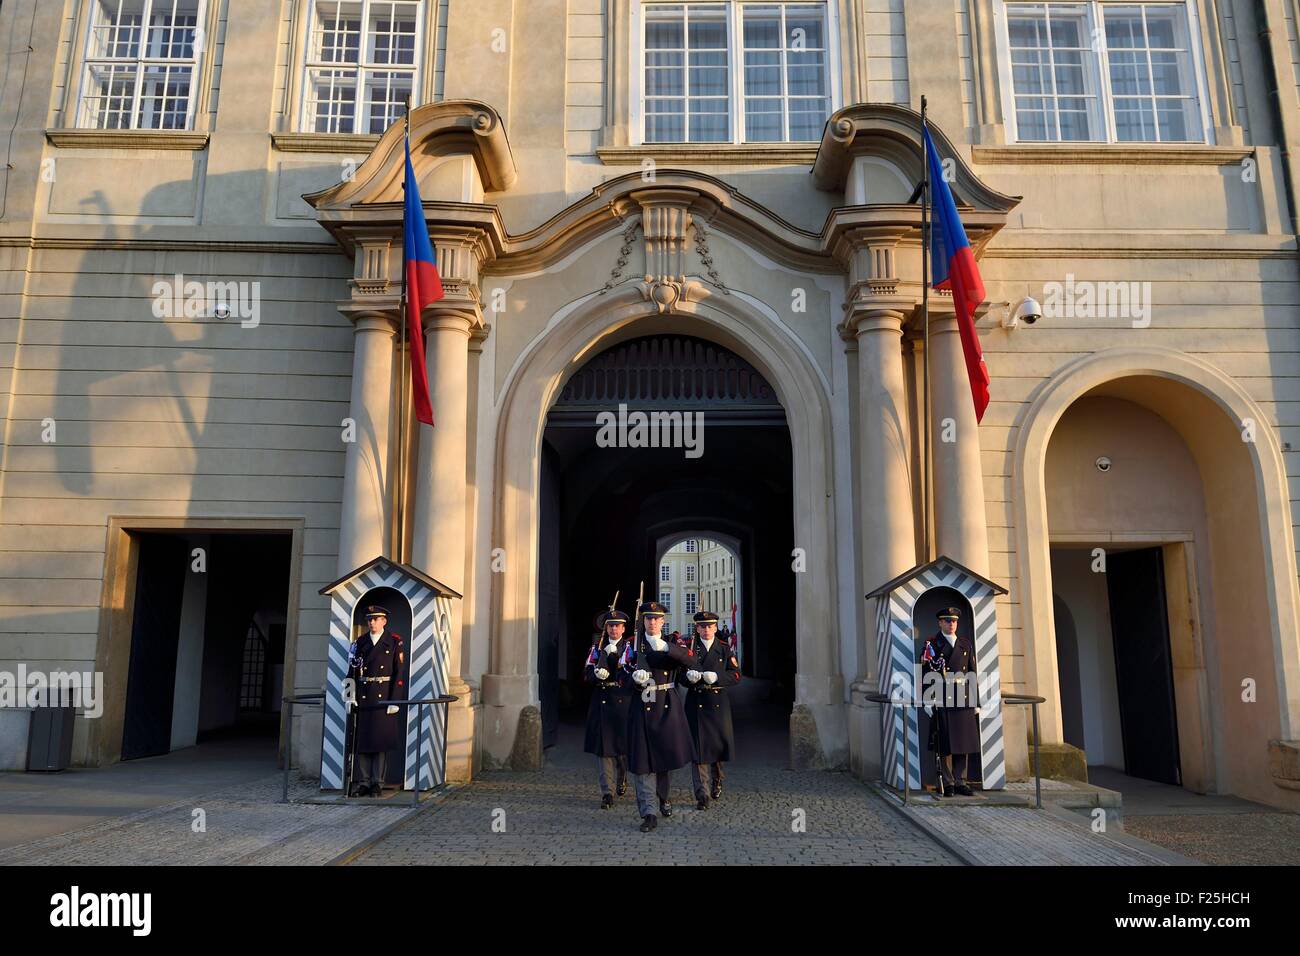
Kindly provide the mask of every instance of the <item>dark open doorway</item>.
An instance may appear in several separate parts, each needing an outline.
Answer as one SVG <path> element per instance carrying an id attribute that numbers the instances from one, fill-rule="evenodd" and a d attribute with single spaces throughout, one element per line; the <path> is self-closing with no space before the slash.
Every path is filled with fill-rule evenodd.
<path id="1" fill-rule="evenodd" d="M 140 532 L 121 754 L 122 760 L 160 755 L 207 741 L 239 739 L 262 742 L 273 758 L 278 737 L 284 673 L 286 629 L 292 535 L 288 532 L 246 533 Z"/>
<path id="2" fill-rule="evenodd" d="M 561 723 L 581 720 L 587 703 L 581 668 L 594 635 L 594 617 L 620 591 L 619 607 L 631 614 L 642 580 L 646 599 L 659 598 L 660 557 L 666 542 L 696 533 L 736 542 L 737 599 L 746 676 L 767 683 L 762 709 L 781 716 L 766 726 L 786 727 L 794 696 L 795 660 L 794 578 L 790 568 L 793 542 L 792 451 L 785 413 L 769 384 L 746 360 L 712 343 L 691 337 L 662 335 L 629 340 L 599 354 L 571 378 L 549 415 L 543 441 L 541 469 L 538 656 L 544 746 L 554 746 Z M 703 444 L 697 457 L 681 447 L 606 447 L 599 443 L 600 415 L 624 415 L 639 411 L 703 415 Z M 744 746 L 745 718 L 737 714 L 738 746 Z M 677 629 L 684 630 L 684 608 L 674 608 Z M 712 609 L 730 617 L 730 607 Z"/>

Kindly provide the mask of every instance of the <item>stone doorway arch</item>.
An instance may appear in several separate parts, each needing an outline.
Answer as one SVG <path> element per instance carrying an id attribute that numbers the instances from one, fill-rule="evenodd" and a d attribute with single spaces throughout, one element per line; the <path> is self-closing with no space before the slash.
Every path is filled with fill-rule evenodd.
<path id="1" fill-rule="evenodd" d="M 839 666 L 832 483 L 831 414 L 827 382 L 797 338 L 782 327 L 779 318 L 760 303 L 738 292 L 722 297 L 693 281 L 667 314 L 659 314 L 636 287 L 585 296 L 555 314 L 510 370 L 499 401 L 494 482 L 493 545 L 504 550 L 511 572 L 492 576 L 489 667 L 483 678 L 484 750 L 488 763 L 523 768 L 540 766 L 541 742 L 536 671 L 540 447 L 547 416 L 566 381 L 594 355 L 625 339 L 652 333 L 681 333 L 709 339 L 745 358 L 765 376 L 787 412 L 792 445 L 795 542 L 806 557 L 806 568 L 795 580 L 796 703 L 790 719 L 792 764 L 801 767 L 841 766 L 847 762 L 848 739 L 843 679 Z"/>
<path id="2" fill-rule="evenodd" d="M 1258 628 L 1267 634 L 1267 653 L 1238 676 L 1257 679 L 1260 711 L 1247 724 L 1222 733 L 1236 742 L 1231 748 L 1216 742 L 1217 788 L 1279 805 L 1300 807 L 1296 792 L 1270 783 L 1268 739 L 1294 740 L 1300 733 L 1300 642 L 1296 566 L 1286 475 L 1278 440 L 1262 411 L 1237 384 L 1209 363 L 1172 349 L 1116 348 L 1092 353 L 1063 368 L 1038 394 L 1022 421 L 1014 458 L 1013 492 L 1017 550 L 1021 557 L 1019 588 L 1022 601 L 1029 690 L 1049 699 L 1042 709 L 1044 738 L 1049 744 L 1063 741 L 1054 615 L 1045 469 L 1048 444 L 1059 420 L 1085 394 L 1121 398 L 1140 405 L 1164 419 L 1185 442 L 1199 468 L 1210 528 L 1208 554 L 1212 592 L 1202 604 L 1214 618 L 1206 623 L 1221 651 L 1242 628 Z M 1223 654 L 1218 655 L 1219 694 L 1208 717 L 1211 725 L 1244 720 L 1226 691 L 1237 675 L 1224 672 Z"/>

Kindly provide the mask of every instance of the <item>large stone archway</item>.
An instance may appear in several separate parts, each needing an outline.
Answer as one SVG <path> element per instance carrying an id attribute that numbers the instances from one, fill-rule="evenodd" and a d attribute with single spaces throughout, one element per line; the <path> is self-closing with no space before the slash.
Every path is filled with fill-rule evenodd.
<path id="1" fill-rule="evenodd" d="M 807 563 L 795 582 L 796 703 L 791 718 L 792 761 L 799 766 L 839 766 L 847 759 L 847 730 L 844 713 L 844 681 L 838 665 L 831 451 L 824 437 L 832 432 L 827 385 L 803 347 L 764 306 L 738 293 L 723 297 L 692 281 L 670 313 L 660 315 L 636 287 L 583 297 L 552 318 L 511 370 L 500 397 L 494 481 L 497 490 L 493 534 L 494 545 L 504 549 L 508 571 L 492 576 L 489 671 L 483 678 L 484 748 L 488 762 L 526 768 L 540 761 L 540 726 L 535 716 L 539 697 L 535 669 L 539 518 L 538 497 L 540 444 L 548 412 L 568 378 L 596 353 L 625 338 L 652 332 L 687 333 L 714 341 L 749 360 L 770 382 L 787 411 L 792 444 L 795 541 Z"/>
<path id="2" fill-rule="evenodd" d="M 1029 690 L 1047 698 L 1041 731 L 1049 744 L 1063 741 L 1054 620 L 1045 467 L 1049 441 L 1061 417 L 1082 396 L 1101 393 L 1135 402 L 1162 417 L 1185 441 L 1200 469 L 1210 526 L 1210 561 L 1213 593 L 1208 602 L 1218 620 L 1217 641 L 1231 641 L 1234 626 L 1266 629 L 1271 658 L 1219 678 L 1224 686 L 1245 678 L 1270 685 L 1261 689 L 1253 739 L 1260 741 L 1250 754 L 1220 754 L 1219 786 L 1230 791 L 1275 803 L 1289 803 L 1297 794 L 1269 783 L 1268 755 L 1261 737 L 1294 740 L 1300 731 L 1300 643 L 1296 567 L 1286 476 L 1278 441 L 1264 414 L 1237 384 L 1208 363 L 1172 349 L 1121 348 L 1098 351 L 1067 366 L 1042 389 L 1022 420 L 1014 458 L 1013 492 Z M 1225 694 L 1211 720 L 1224 720 Z"/>

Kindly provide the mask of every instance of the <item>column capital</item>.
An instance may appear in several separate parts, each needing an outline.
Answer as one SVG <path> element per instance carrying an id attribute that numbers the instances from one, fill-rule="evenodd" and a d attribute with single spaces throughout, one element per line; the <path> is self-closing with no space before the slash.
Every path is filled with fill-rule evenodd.
<path id="1" fill-rule="evenodd" d="M 391 307 L 384 307 L 376 303 L 361 303 L 354 301 L 348 301 L 338 305 L 339 311 L 354 325 L 354 333 L 365 331 L 380 331 L 395 335 L 399 330 L 399 302 L 393 299 Z"/>
<path id="2" fill-rule="evenodd" d="M 857 302 L 846 305 L 846 318 L 837 328 L 841 339 L 848 343 L 854 343 L 865 334 L 873 332 L 893 332 L 901 335 L 904 323 L 909 313 L 904 303 L 892 300 L 872 304 Z M 847 350 L 853 350 L 850 346 L 846 345 Z"/>

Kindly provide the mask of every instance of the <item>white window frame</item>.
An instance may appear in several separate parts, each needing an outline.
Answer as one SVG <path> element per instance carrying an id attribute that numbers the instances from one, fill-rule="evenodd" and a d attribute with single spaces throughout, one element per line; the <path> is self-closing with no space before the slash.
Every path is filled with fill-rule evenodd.
<path id="1" fill-rule="evenodd" d="M 1197 0 L 994 0 L 994 18 L 1000 92 L 1007 142 L 1012 144 L 1090 147 L 1106 145 L 1125 147 L 1214 144 L 1214 133 L 1208 99 L 1208 80 L 1205 69 L 1199 11 Z M 1202 138 L 1198 140 L 1168 141 L 1148 140 L 1119 140 L 1116 132 L 1107 45 L 1102 44 L 1094 64 L 1100 75 L 1098 93 L 1102 112 L 1101 119 L 1106 138 L 1086 140 L 1019 140 L 1011 62 L 1007 6 L 1043 3 L 1080 4 L 1088 7 L 1089 34 L 1095 37 L 1097 28 L 1104 30 L 1104 21 L 1099 15 L 1105 6 L 1182 6 L 1186 16 L 1193 74 L 1201 121 Z"/>
<path id="2" fill-rule="evenodd" d="M 671 571 L 671 565 L 667 564 L 662 564 L 660 568 L 660 583 L 671 583 L 672 578 Z"/>
<path id="3" fill-rule="evenodd" d="M 672 591 L 661 591 L 659 602 L 664 608 L 666 612 L 671 613 L 672 609 Z"/>
<path id="4" fill-rule="evenodd" d="M 171 5 L 171 0 L 145 0 L 142 17 L 139 53 L 134 59 L 135 81 L 130 113 L 130 125 L 123 127 L 105 127 L 87 125 L 85 113 L 89 78 L 92 67 L 97 64 L 127 64 L 133 62 L 126 58 L 92 57 L 92 41 L 100 2 L 92 0 L 87 8 L 86 27 L 83 42 L 78 91 L 73 113 L 74 128 L 87 129 L 113 129 L 159 131 L 179 131 L 172 128 L 158 127 L 143 127 L 137 125 L 145 69 L 150 66 L 167 65 L 189 65 L 191 69 L 190 91 L 187 98 L 185 123 L 181 130 L 189 131 L 193 130 L 202 77 L 203 55 L 206 44 L 206 32 L 207 0 L 199 0 L 196 15 L 195 35 L 190 58 L 160 58 L 146 56 L 150 15 L 156 3 Z"/>
<path id="5" fill-rule="evenodd" d="M 698 611 L 698 604 L 697 593 L 693 591 L 689 591 L 685 593 L 684 604 L 684 612 L 688 617 L 694 614 Z"/>
<path id="6" fill-rule="evenodd" d="M 351 0 L 361 3 L 361 35 L 357 62 L 353 64 L 342 62 L 329 63 L 312 59 L 312 36 L 316 20 L 316 10 L 319 0 L 309 0 L 306 9 L 299 76 L 300 88 L 296 129 L 303 133 L 316 133 L 314 117 L 306 115 L 311 95 L 311 70 L 318 69 L 357 70 L 356 84 L 357 96 L 353 115 L 354 127 L 350 134 L 370 134 L 370 130 L 357 128 L 363 115 L 365 82 L 366 74 L 372 72 L 407 72 L 406 67 L 392 64 L 368 64 L 365 59 L 367 34 L 372 4 L 386 2 L 386 0 Z M 421 2 L 416 5 L 416 29 L 414 41 L 410 106 L 413 111 L 420 103 L 425 55 L 424 45 L 427 28 L 429 3 Z M 342 131 L 317 135 L 351 135 Z"/>
<path id="7" fill-rule="evenodd" d="M 631 0 L 629 23 L 630 36 L 629 141 L 631 146 L 681 147 L 773 146 L 793 142 L 789 140 L 747 142 L 745 138 L 744 79 L 741 19 L 737 9 L 746 5 L 781 3 L 822 3 L 826 10 L 827 90 L 830 100 L 829 117 L 842 107 L 838 3 L 828 0 Z M 647 6 L 691 2 L 699 3 L 720 2 L 728 6 L 729 123 L 732 135 L 730 140 L 704 141 L 645 142 L 645 99 L 643 91 L 645 64 L 643 8 Z M 783 111 L 783 126 L 788 136 L 788 111 Z M 782 69 L 782 89 L 787 85 L 787 75 Z M 689 136 L 689 118 L 686 131 Z"/>
<path id="8" fill-rule="evenodd" d="M 687 564 L 685 567 L 685 583 L 695 583 L 696 574 L 695 573 L 695 565 L 691 564 Z"/>

